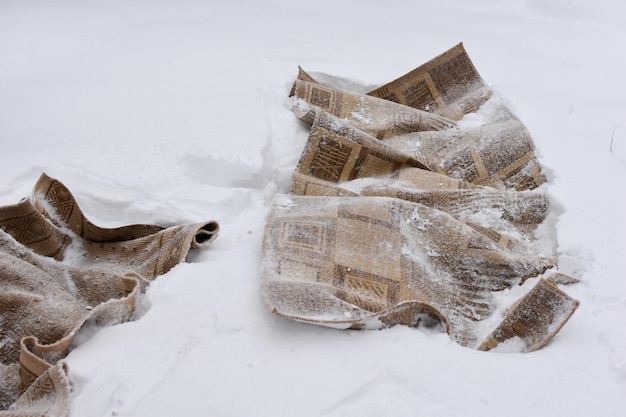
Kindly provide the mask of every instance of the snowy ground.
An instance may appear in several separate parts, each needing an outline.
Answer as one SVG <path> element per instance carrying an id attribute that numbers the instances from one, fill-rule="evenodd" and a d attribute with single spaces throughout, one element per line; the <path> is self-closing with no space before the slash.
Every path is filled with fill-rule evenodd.
<path id="1" fill-rule="evenodd" d="M 42 171 L 61 180 L 73 191 L 86 214 L 103 227 L 138 222 L 169 224 L 216 219 L 223 232 L 211 248 L 157 279 L 148 290 L 139 320 L 103 330 L 74 350 L 67 359 L 74 385 L 72 416 L 474 416 L 619 416 L 626 407 L 626 266 L 626 194 L 626 105 L 622 97 L 626 89 L 626 6 L 620 0 L 548 0 L 340 1 L 296 2 L 285 0 L 237 1 L 57 1 L 1 0 L 0 5 L 0 204 L 12 204 L 28 194 Z M 531 354 L 483 353 L 460 347 L 443 334 L 398 327 L 382 331 L 342 332 L 279 319 L 267 312 L 261 302 L 259 264 L 264 219 L 274 192 L 284 192 L 308 134 L 290 111 L 286 94 L 299 66 L 346 79 L 355 84 L 377 85 L 387 82 L 455 45 L 461 40 L 482 76 L 510 105 L 531 132 L 551 181 L 548 190 L 564 210 L 556 226 L 563 265 L 583 281 L 565 290 L 581 302 L 581 307 L 548 347 Z"/>

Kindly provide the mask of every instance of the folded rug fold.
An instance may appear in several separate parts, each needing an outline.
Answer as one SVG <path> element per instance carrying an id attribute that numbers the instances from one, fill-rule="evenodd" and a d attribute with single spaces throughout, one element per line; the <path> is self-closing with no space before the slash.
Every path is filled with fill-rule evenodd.
<path id="1" fill-rule="evenodd" d="M 291 91 L 295 115 L 311 125 L 310 134 L 292 178 L 289 195 L 277 195 L 267 220 L 263 245 L 262 292 L 268 309 L 285 318 L 338 328 L 367 329 L 388 327 L 398 324 L 417 326 L 439 324 L 458 344 L 486 351 L 501 345 L 524 353 L 541 348 L 558 332 L 578 307 L 578 302 L 557 287 L 557 283 L 571 283 L 577 281 L 557 272 L 557 258 L 543 250 L 538 235 L 545 239 L 545 224 L 550 212 L 550 199 L 538 188 L 547 181 L 534 154 L 535 147 L 527 129 L 491 91 L 482 80 L 461 44 L 405 75 L 365 95 L 320 84 L 301 68 Z M 526 293 L 503 309 L 498 293 L 523 284 Z M 472 111 L 477 113 L 468 121 L 463 118 Z"/>
<path id="2" fill-rule="evenodd" d="M 184 260 L 191 248 L 207 246 L 218 235 L 219 227 L 215 221 L 172 227 L 139 224 L 113 228 L 100 228 L 86 218 L 71 193 L 62 183 L 43 174 L 35 186 L 31 197 L 11 206 L 0 207 L 0 340 L 0 411 L 0 415 L 40 415 L 48 407 L 59 415 L 67 414 L 69 402 L 69 381 L 62 361 L 78 333 L 92 326 L 104 326 L 131 320 L 140 290 L 157 276 L 165 273 Z"/>

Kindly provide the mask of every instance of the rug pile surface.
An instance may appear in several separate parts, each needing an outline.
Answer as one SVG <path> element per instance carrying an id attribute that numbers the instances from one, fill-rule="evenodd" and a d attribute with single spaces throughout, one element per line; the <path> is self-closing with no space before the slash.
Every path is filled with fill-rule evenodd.
<path id="1" fill-rule="evenodd" d="M 216 221 L 172 227 L 139 224 L 113 228 L 100 228 L 87 219 L 69 190 L 60 182 L 43 174 L 35 185 L 31 198 L 24 199 L 15 205 L 0 207 L 0 409 L 0 416 L 68 415 L 70 402 L 70 384 L 67 367 L 63 361 L 75 340 L 89 335 L 95 328 L 128 321 L 132 318 L 138 296 L 151 281 L 185 260 L 190 249 L 207 247 L 218 235 L 219 227 Z"/>
<path id="2" fill-rule="evenodd" d="M 295 116 L 311 125 L 309 137 L 292 178 L 290 193 L 276 196 L 266 227 L 263 248 L 263 296 L 268 309 L 282 317 L 336 328 L 377 329 L 400 324 L 411 326 L 440 326 L 460 345 L 486 351 L 505 344 L 508 350 L 528 352 L 544 347 L 576 310 L 579 303 L 558 287 L 576 280 L 558 272 L 558 258 L 542 252 L 543 226 L 551 211 L 549 197 L 539 189 L 547 181 L 535 155 L 533 141 L 527 129 L 483 81 L 461 43 L 402 77 L 366 94 L 342 90 L 318 82 L 301 68 L 291 90 Z M 524 295 L 501 311 L 498 294 L 531 280 L 537 281 Z"/>

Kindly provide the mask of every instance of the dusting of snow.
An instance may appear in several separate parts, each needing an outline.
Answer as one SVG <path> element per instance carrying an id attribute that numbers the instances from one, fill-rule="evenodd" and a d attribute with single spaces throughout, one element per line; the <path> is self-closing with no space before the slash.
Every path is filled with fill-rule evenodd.
<path id="1" fill-rule="evenodd" d="M 490 352 L 501 353 L 522 353 L 526 352 L 527 348 L 526 344 L 522 338 L 515 336 L 500 343 L 494 348 L 490 350 Z"/>
<path id="2" fill-rule="evenodd" d="M 0 166 L 0 204 L 12 204 L 28 194 L 42 171 L 62 181 L 73 191 L 87 216 L 97 225 L 219 220 L 222 233 L 210 248 L 151 283 L 143 300 L 146 309 L 139 320 L 103 329 L 73 349 L 67 360 L 73 387 L 71 416 L 308 416 L 393 415 L 466 416 L 622 416 L 626 386 L 626 334 L 618 324 L 626 314 L 624 251 L 626 196 L 621 192 L 626 175 L 626 124 L 622 91 L 626 91 L 626 59 L 617 51 L 626 41 L 623 25 L 626 10 L 623 1 L 534 0 L 421 3 L 345 1 L 304 6 L 281 0 L 259 2 L 137 1 L 81 2 L 69 0 L 53 4 L 7 0 L 0 7 L 0 140 L 6 144 Z M 335 331 L 275 317 L 265 309 L 260 296 L 260 251 L 265 219 L 275 193 L 287 193 L 290 179 L 308 135 L 307 125 L 295 119 L 287 94 L 300 64 L 316 79 L 342 89 L 366 92 L 405 73 L 462 40 L 479 73 L 495 92 L 479 111 L 459 121 L 460 130 L 499 119 L 501 95 L 529 130 L 551 183 L 544 188 L 559 205 L 536 233 L 543 242 L 556 230 L 556 238 L 540 252 L 560 256 L 559 268 L 583 280 L 564 289 L 582 302 L 579 310 L 550 344 L 533 355 L 480 353 L 460 347 L 446 336 L 402 327 L 370 332 Z M 482 331 L 488 336 L 509 303 L 526 293 L 536 281 L 531 281 L 495 294 L 496 310 Z M 514 339 L 495 350 L 517 350 Z"/>

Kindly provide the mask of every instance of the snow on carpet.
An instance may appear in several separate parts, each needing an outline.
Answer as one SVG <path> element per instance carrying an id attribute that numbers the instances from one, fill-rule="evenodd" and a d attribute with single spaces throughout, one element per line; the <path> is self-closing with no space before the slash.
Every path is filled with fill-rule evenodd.
<path id="1" fill-rule="evenodd" d="M 136 320 L 102 330 L 75 348 L 67 358 L 73 387 L 71 416 L 270 416 L 315 415 L 544 416 L 621 415 L 626 404 L 626 334 L 619 320 L 626 315 L 625 243 L 626 126 L 624 102 L 626 59 L 620 52 L 625 40 L 626 6 L 615 0 L 594 2 L 549 0 L 407 2 L 320 2 L 304 5 L 278 0 L 246 2 L 140 0 L 132 2 L 24 1 L 8 0 L 0 4 L 0 139 L 4 145 L 0 170 L 0 205 L 12 204 L 27 195 L 42 171 L 65 182 L 94 223 L 108 228 L 132 223 L 179 224 L 216 219 L 222 232 L 211 248 L 155 280 L 141 300 Z M 582 280 L 566 291 L 582 305 L 563 329 L 543 350 L 528 354 L 477 352 L 457 345 L 445 334 L 400 326 L 371 332 L 344 332 L 285 320 L 266 311 L 261 298 L 260 265 L 263 230 L 274 194 L 287 192 L 292 174 L 308 135 L 308 129 L 294 118 L 287 95 L 299 64 L 313 73 L 333 75 L 337 82 L 370 90 L 406 72 L 461 41 L 488 85 L 503 98 L 530 131 L 549 182 L 547 190 L 561 210 L 556 226 L 560 269 Z"/>

